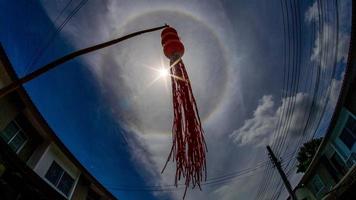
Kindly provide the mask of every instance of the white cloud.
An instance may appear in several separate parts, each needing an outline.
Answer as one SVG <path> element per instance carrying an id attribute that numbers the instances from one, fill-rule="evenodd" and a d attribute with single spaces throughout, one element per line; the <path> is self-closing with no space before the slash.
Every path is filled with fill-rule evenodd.
<path id="1" fill-rule="evenodd" d="M 347 62 L 348 55 L 350 40 L 350 35 L 343 32 L 340 32 L 339 34 L 338 51 L 338 56 L 337 61 L 340 62 L 340 61 L 344 63 L 345 65 Z"/>
<path id="2" fill-rule="evenodd" d="M 329 104 L 333 106 L 335 106 L 339 97 L 340 91 L 342 84 L 342 78 L 341 80 L 333 79 L 331 83 L 330 90 L 331 90 L 330 93 L 330 102 Z"/>
<path id="3" fill-rule="evenodd" d="M 305 14 L 305 21 L 309 23 L 310 23 L 314 20 L 317 20 L 318 16 L 318 6 L 317 1 L 315 1 L 312 6 L 310 6 L 307 10 Z"/>
<path id="4" fill-rule="evenodd" d="M 162 25 L 166 23 L 176 27 L 186 47 L 186 53 L 183 58 L 192 83 L 193 91 L 197 101 L 204 128 L 209 127 L 208 118 L 215 114 L 223 112 L 220 108 L 229 98 L 225 97 L 227 89 L 236 89 L 235 84 L 230 88 L 226 85 L 230 83 L 231 67 L 227 58 L 234 54 L 234 45 L 231 28 L 229 21 L 220 3 L 215 1 L 203 2 L 176 2 L 154 1 L 149 4 L 130 1 L 118 1 L 110 0 L 99 6 L 95 6 L 95 2 L 89 2 L 66 26 L 62 33 L 77 49 L 139 30 Z M 147 180 L 147 185 L 170 185 L 174 183 L 175 163 L 170 162 L 162 176 L 160 172 L 166 161 L 171 146 L 172 104 L 169 81 L 167 91 L 163 80 L 159 80 L 154 84 L 148 85 L 158 74 L 146 67 L 159 67 L 163 54 L 160 42 L 160 33 L 156 32 L 135 38 L 124 42 L 110 48 L 101 50 L 86 57 L 84 61 L 89 64 L 89 69 L 92 73 L 105 102 L 110 105 L 113 114 L 120 124 L 126 131 L 129 149 L 138 172 Z M 188 190 L 188 196 L 207 195 L 197 190 Z M 183 197 L 182 190 L 171 194 L 171 199 Z M 57 13 L 49 11 L 57 6 L 45 7 L 53 20 Z M 212 152 L 208 156 L 221 159 Z M 169 62 L 166 58 L 162 58 L 166 66 Z M 161 192 L 153 193 L 160 198 Z M 206 135 L 211 134 L 207 130 Z M 206 137 L 208 143 L 210 138 Z"/>
<path id="5" fill-rule="evenodd" d="M 288 104 L 295 97 L 296 103 L 292 119 L 291 133 L 297 132 L 304 110 L 300 108 L 309 97 L 305 93 L 299 93 L 295 96 L 284 99 L 277 103 L 271 94 L 262 97 L 251 118 L 245 120 L 242 126 L 234 131 L 231 136 L 239 145 L 232 145 L 228 136 L 242 117 L 246 108 L 241 101 L 244 97 L 239 94 L 240 86 L 250 84 L 245 82 L 239 82 L 239 70 L 246 66 L 239 66 L 236 55 L 242 55 L 246 49 L 236 53 L 234 39 L 237 35 L 232 35 L 232 27 L 221 5 L 215 1 L 202 2 L 198 1 L 176 2 L 152 1 L 148 4 L 135 1 L 123 1 L 109 0 L 99 6 L 95 6 L 95 1 L 89 2 L 68 24 L 62 32 L 65 37 L 74 44 L 77 49 L 120 36 L 130 32 L 159 25 L 166 22 L 177 27 L 185 43 L 187 52 L 184 58 L 192 83 L 201 116 L 208 119 L 203 123 L 209 150 L 208 155 L 208 176 L 213 177 L 224 173 L 251 166 L 265 158 L 264 152 L 255 149 L 270 142 L 278 120 L 282 112 L 282 106 Z M 131 154 L 139 172 L 147 176 L 148 185 L 165 185 L 173 183 L 175 168 L 171 162 L 164 174 L 159 174 L 169 153 L 171 142 L 171 137 L 170 133 L 172 113 L 171 108 L 171 92 L 166 92 L 161 80 L 149 89 L 143 92 L 143 88 L 156 75 L 142 66 L 142 64 L 158 65 L 162 50 L 158 33 L 137 38 L 87 56 L 84 61 L 89 63 L 89 67 L 104 97 L 105 103 L 112 107 L 112 112 L 123 128 L 125 128 Z M 257 176 L 218 187 L 203 187 L 203 192 L 196 190 L 188 190 L 188 199 L 240 199 L 244 197 L 248 198 L 260 177 Z M 171 195 L 171 199 L 181 199 L 183 191 L 179 190 Z M 316 18 L 315 10 L 310 10 L 309 22 Z M 45 6 L 53 20 L 57 12 L 51 12 L 49 8 Z M 228 95 L 223 94 L 226 86 Z M 157 191 L 158 199 L 161 193 Z M 239 194 L 235 191 L 239 187 Z M 230 66 L 233 61 L 235 66 Z M 259 74 L 252 71 L 251 74 Z M 249 146 L 245 144 L 257 144 Z"/>
<path id="6" fill-rule="evenodd" d="M 283 111 L 284 107 L 294 104 L 294 110 L 289 118 L 290 122 L 289 121 L 290 125 L 288 133 L 291 135 L 301 134 L 300 133 L 305 122 L 305 116 L 306 106 L 310 105 L 311 101 L 308 95 L 304 93 L 297 93 L 295 96 L 284 98 L 280 106 L 276 107 L 275 103 L 271 95 L 266 95 L 261 98 L 258 105 L 253 114 L 252 118 L 245 120 L 244 124 L 239 128 L 233 131 L 230 137 L 232 137 L 237 144 L 242 145 L 252 145 L 263 146 L 272 144 L 272 140 L 275 139 L 273 135 L 276 131 L 279 118 L 282 118 L 284 125 L 286 122 L 286 110 Z"/>
<path id="7" fill-rule="evenodd" d="M 349 15 L 344 5 L 346 3 L 341 3 L 341 9 L 339 9 L 339 29 L 336 26 L 335 10 L 329 12 L 325 15 L 320 14 L 323 18 L 324 21 L 323 26 L 321 29 L 321 33 L 317 30 L 321 28 L 318 27 L 319 23 L 319 15 L 318 4 L 316 0 L 307 10 L 305 14 L 305 20 L 309 25 L 313 22 L 317 23 L 317 28 L 316 37 L 314 43 L 313 52 L 310 58 L 312 62 L 313 61 L 319 63 L 320 60 L 322 69 L 330 69 L 334 66 L 335 52 L 337 50 L 337 57 L 336 61 L 346 63 L 347 61 L 347 56 L 349 48 L 350 34 L 345 27 L 349 27 L 351 22 L 347 20 L 343 21 L 345 15 Z M 338 47 L 336 50 L 336 40 L 338 40 Z M 339 31 L 338 34 L 337 36 L 337 31 Z"/>
<path id="8" fill-rule="evenodd" d="M 254 112 L 253 118 L 247 119 L 242 127 L 234 131 L 231 135 L 234 139 L 235 142 L 243 145 L 248 144 L 255 144 L 262 145 L 270 143 L 270 137 L 271 133 L 275 130 L 277 124 L 278 116 L 276 115 L 276 111 L 274 107 L 274 102 L 271 95 L 263 96 L 258 106 Z"/>
<path id="9" fill-rule="evenodd" d="M 312 62 L 313 61 L 319 63 L 321 58 L 321 67 L 324 69 L 331 69 L 334 65 L 336 45 L 336 29 L 330 25 L 325 24 L 321 33 L 322 34 L 318 34 L 315 40 L 312 54 L 310 58 Z M 339 32 L 338 38 L 337 59 L 336 58 L 337 63 L 341 62 L 345 63 L 347 62 L 347 58 L 349 47 L 350 36 L 343 32 Z"/>

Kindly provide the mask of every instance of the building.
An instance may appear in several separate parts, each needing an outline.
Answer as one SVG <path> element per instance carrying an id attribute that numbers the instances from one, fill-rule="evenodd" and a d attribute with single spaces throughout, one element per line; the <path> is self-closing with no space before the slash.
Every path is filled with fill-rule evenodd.
<path id="1" fill-rule="evenodd" d="M 32 199 L 41 200 L 48 199 L 52 200 L 56 199 L 61 200 L 69 199 L 74 200 L 111 200 L 116 198 L 106 189 L 87 171 L 58 138 L 37 109 L 22 86 L 15 91 L 0 99 L 0 199 L 5 200 L 11 200 Z M 1 45 L 0 46 L 0 87 L 4 87 L 18 78 L 11 65 Z"/>
<path id="2" fill-rule="evenodd" d="M 356 24 L 355 5 L 353 2 L 352 15 L 352 29 L 350 42 L 350 46 L 347 65 L 344 79 L 339 98 L 329 126 L 325 135 L 312 161 L 295 190 L 296 195 L 298 200 L 313 200 L 318 199 L 328 200 L 333 199 L 352 200 L 356 199 L 356 170 L 356 51 L 354 42 L 356 38 Z"/>
<path id="3" fill-rule="evenodd" d="M 323 140 L 322 144 L 312 162 L 300 182 L 297 190 L 295 191 L 298 199 L 304 200 L 325 199 L 356 199 L 356 193 L 352 194 L 353 188 L 356 188 L 356 118 L 355 114 L 350 112 L 344 105 L 340 111 L 335 126 L 331 129 L 328 138 Z"/>

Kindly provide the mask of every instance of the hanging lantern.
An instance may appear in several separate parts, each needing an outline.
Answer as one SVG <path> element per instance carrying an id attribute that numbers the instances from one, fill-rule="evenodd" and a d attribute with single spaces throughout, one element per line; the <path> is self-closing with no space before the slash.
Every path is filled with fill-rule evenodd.
<path id="1" fill-rule="evenodd" d="M 181 58 L 184 53 L 184 46 L 179 38 L 176 30 L 171 27 L 166 27 L 161 34 L 163 50 L 166 57 L 170 59 L 170 68 L 173 99 L 173 106 L 174 116 L 172 130 L 172 147 L 170 153 L 163 169 L 162 174 L 165 169 L 169 160 L 173 159 L 176 163 L 175 185 L 178 186 L 178 182 L 183 176 L 185 179 L 185 186 L 186 186 L 183 198 L 184 200 L 187 189 L 192 182 L 193 189 L 196 185 L 201 189 L 200 181 L 206 180 L 206 152 L 207 150 L 204 138 L 204 133 L 201 124 L 195 99 L 192 90 L 188 75 L 183 62 Z"/>
<path id="2" fill-rule="evenodd" d="M 170 27 L 167 27 L 161 32 L 163 50 L 166 57 L 167 57 L 171 60 L 173 59 L 182 57 L 184 53 L 184 47 L 180 40 L 176 31 L 176 30 Z"/>

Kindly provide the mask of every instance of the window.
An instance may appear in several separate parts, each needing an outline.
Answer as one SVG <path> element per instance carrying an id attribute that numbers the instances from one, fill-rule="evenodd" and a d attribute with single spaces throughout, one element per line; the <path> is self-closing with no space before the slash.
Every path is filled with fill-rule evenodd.
<path id="1" fill-rule="evenodd" d="M 342 142 L 351 150 L 353 146 L 356 141 L 356 120 L 350 116 L 349 117 L 342 132 L 339 137 Z"/>
<path id="2" fill-rule="evenodd" d="M 18 152 L 23 147 L 27 140 L 27 138 L 25 134 L 18 125 L 14 122 L 10 122 L 0 134 L 1 138 L 6 142 L 13 151 Z"/>
<path id="3" fill-rule="evenodd" d="M 64 171 L 64 169 L 59 166 L 54 160 L 45 175 L 45 178 L 50 182 L 59 190 L 64 194 L 67 196 L 69 196 L 69 194 L 74 184 L 74 180 L 68 173 Z"/>
<path id="4" fill-rule="evenodd" d="M 351 132 L 356 133 L 356 120 L 351 116 L 349 116 L 347 121 L 345 127 L 349 129 Z"/>
<path id="5" fill-rule="evenodd" d="M 347 171 L 346 167 L 345 169 L 345 164 L 342 160 L 340 156 L 336 153 L 334 153 L 330 160 L 335 169 L 343 175 L 345 175 Z"/>
<path id="6" fill-rule="evenodd" d="M 312 185 L 314 190 L 316 194 L 320 193 L 324 188 L 324 185 L 323 180 L 322 182 L 319 176 L 320 175 L 315 175 L 312 180 Z"/>
<path id="7" fill-rule="evenodd" d="M 316 194 L 320 193 L 324 187 L 324 184 L 318 175 L 315 175 L 312 180 L 312 184 L 313 190 L 314 190 Z"/>

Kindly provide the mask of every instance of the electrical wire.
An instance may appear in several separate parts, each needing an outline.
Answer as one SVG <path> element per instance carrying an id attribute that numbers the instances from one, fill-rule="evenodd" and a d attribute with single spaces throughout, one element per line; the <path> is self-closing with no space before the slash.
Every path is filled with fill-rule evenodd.
<path id="1" fill-rule="evenodd" d="M 326 78 L 329 78 L 329 74 L 325 72 L 321 71 L 322 59 L 330 58 L 330 45 L 324 46 L 325 42 L 321 41 L 324 37 L 322 34 L 326 34 L 326 38 L 329 38 L 329 30 L 325 33 L 324 30 L 324 11 L 328 9 L 328 5 L 322 6 L 321 6 L 320 1 L 318 6 L 319 24 L 318 28 L 319 30 L 319 45 L 323 49 L 321 53 L 317 67 L 315 78 L 314 89 L 311 96 L 313 96 L 311 105 L 309 109 L 305 109 L 304 116 L 308 113 L 308 117 L 303 129 L 302 133 L 296 143 L 295 148 L 292 152 L 295 154 L 302 143 L 309 134 L 314 131 L 314 133 L 318 130 L 321 120 L 325 114 L 325 110 L 328 102 L 330 89 L 323 89 L 321 86 L 330 85 L 335 72 L 335 67 L 336 63 L 335 58 L 337 58 L 337 52 L 334 52 L 334 67 L 331 74 L 330 79 L 326 79 L 329 81 L 320 82 Z M 293 40 L 293 45 L 300 50 L 295 50 L 292 54 L 292 61 L 295 66 L 295 56 L 298 58 L 296 66 L 301 70 L 301 60 L 301 55 L 300 53 L 302 48 L 301 44 L 301 37 L 300 33 L 301 29 L 300 16 L 300 6 L 298 1 L 297 7 L 298 12 L 295 11 L 299 16 L 296 21 L 297 25 L 299 28 L 297 32 L 296 31 L 297 44 L 295 45 Z M 285 108 L 282 108 L 287 110 L 286 115 L 282 114 L 281 116 L 287 116 L 288 119 L 284 122 L 283 132 L 288 132 L 290 125 L 290 116 L 295 112 L 292 110 L 294 106 L 294 100 L 292 99 Z M 274 136 L 279 135 L 277 142 L 274 142 L 275 146 L 279 149 L 277 154 L 283 151 L 283 155 L 287 149 L 282 149 L 285 145 L 286 139 L 289 134 L 284 134 L 284 137 L 279 137 L 282 135 L 278 133 Z M 297 85 L 299 85 L 300 81 L 298 75 L 300 75 L 300 71 L 298 71 L 296 76 L 292 69 L 292 73 L 287 75 L 289 77 L 293 77 L 291 82 L 295 82 L 291 85 L 296 84 L 296 82 L 292 80 L 297 78 Z M 293 94 L 288 96 L 295 95 L 298 90 L 293 89 L 293 87 L 287 86 L 287 88 L 292 88 L 286 92 L 288 94 Z M 289 166 L 291 162 L 288 163 L 287 166 L 290 175 L 291 170 L 295 168 L 296 159 L 294 159 L 292 163 L 293 163 L 290 168 Z M 324 106 L 319 109 L 317 103 L 315 103 L 319 101 L 324 102 Z M 280 195 L 280 190 L 282 189 L 277 189 L 277 193 L 275 193 L 271 196 L 274 198 Z M 256 199 L 260 199 L 261 195 L 260 192 Z M 282 130 L 279 125 L 277 131 Z M 305 108 L 308 102 L 306 102 L 303 107 Z M 313 114 L 316 110 L 317 114 Z M 293 25 L 292 30 L 295 30 Z M 295 85 L 294 88 L 299 88 Z M 287 121 L 289 125 L 286 125 L 286 122 Z M 315 29 L 315 23 L 313 23 L 314 27 Z M 277 185 L 281 185 L 279 182 Z M 276 188 L 282 188 L 281 186 Z M 336 40 L 338 40 L 336 35 Z M 308 49 L 311 50 L 311 47 Z M 297 52 L 297 55 L 294 53 Z"/>
<path id="2" fill-rule="evenodd" d="M 251 176 L 255 175 L 257 172 L 262 170 L 271 162 L 268 160 L 264 160 L 266 161 L 261 161 L 257 163 L 254 167 L 250 167 L 240 170 L 221 175 L 212 178 L 206 179 L 208 180 L 200 185 L 204 186 L 215 186 L 228 183 L 234 181 Z M 115 190 L 126 191 L 170 191 L 178 189 L 185 189 L 185 184 L 178 184 L 177 188 L 174 184 L 170 184 L 168 185 L 160 185 L 138 186 L 130 186 L 126 185 L 116 186 L 106 186 L 107 188 Z M 289 154 L 289 155 L 285 157 L 287 163 L 288 160 L 293 158 L 293 154 Z M 285 163 L 284 161 L 283 164 Z"/>
<path id="3" fill-rule="evenodd" d="M 338 14 L 338 5 L 337 0 L 335 2 L 335 6 L 334 8 L 336 17 L 336 25 L 334 26 L 336 30 L 335 42 L 335 46 L 333 54 L 333 67 L 331 71 L 330 77 L 330 81 L 326 82 L 330 86 L 332 79 L 333 79 L 336 68 L 337 63 L 338 37 L 338 33 L 339 29 L 338 25 L 339 21 Z M 328 104 L 328 101 L 330 97 L 330 90 L 331 89 L 327 88 L 320 94 L 324 93 L 322 102 L 324 102 L 324 105 L 319 115 L 318 119 L 316 123 L 315 122 L 313 128 L 314 132 L 313 135 L 312 139 L 313 138 L 315 133 L 319 127 L 321 119 L 322 119 L 325 113 L 325 109 Z M 295 168 L 296 166 L 296 159 L 291 159 L 288 163 L 286 167 L 287 174 L 288 178 Z M 324 45 L 322 49 L 326 49 L 325 52 L 326 52 L 322 58 L 323 59 L 325 60 L 331 57 L 329 52 L 331 48 L 330 49 L 330 44 L 326 43 L 328 45 Z M 281 194 L 282 188 L 282 184 L 279 184 L 277 191 L 273 194 L 272 199 L 278 199 Z M 329 29 L 326 29 L 328 33 L 326 33 L 324 33 L 324 25 L 319 29 L 323 30 L 322 34 L 323 34 L 320 38 L 324 39 L 326 38 L 329 39 Z M 303 138 L 304 138 L 306 130 L 305 129 L 308 126 L 305 126 L 302 137 L 301 136 L 294 151 L 296 154 L 296 151 L 299 147 L 301 144 L 301 138 Z M 321 11 L 322 14 L 318 16 L 325 16 L 323 10 L 328 10 L 330 9 L 327 4 L 324 6 L 319 7 Z M 325 62 L 320 62 L 319 63 L 320 66 L 323 63 L 324 63 L 324 68 L 329 65 L 326 60 Z M 287 169 L 291 161 L 292 161 L 293 164 L 289 167 L 288 171 Z M 325 75 L 323 76 L 328 77 L 328 73 L 324 73 Z M 321 41 L 323 45 L 326 42 L 322 41 Z M 325 34 L 326 34 L 326 37 L 324 38 Z M 308 123 L 305 124 L 308 125 Z"/>
<path id="4" fill-rule="evenodd" d="M 55 39 L 66 25 L 72 18 L 88 1 L 89 0 L 81 0 L 77 5 L 69 14 L 65 19 L 50 36 L 43 46 L 40 48 L 38 48 L 33 58 L 26 67 L 25 70 L 26 73 L 34 66 L 43 55 L 47 49 L 48 49 Z M 65 10 L 69 7 L 72 2 L 72 0 L 70 0 L 61 11 L 54 21 L 54 23 L 55 25 L 57 20 L 63 15 Z"/>
<path id="5" fill-rule="evenodd" d="M 282 52 L 283 52 L 283 84 L 282 95 L 281 99 L 284 100 L 288 93 L 289 73 L 289 69 L 287 66 L 287 61 L 289 64 L 290 56 L 290 45 L 291 47 L 290 40 L 290 35 L 289 18 L 287 2 L 286 0 L 284 5 L 283 0 L 280 0 L 282 17 L 283 29 L 283 44 L 284 48 Z M 263 194 L 264 195 L 268 185 L 268 183 L 273 175 L 273 171 L 272 167 L 269 167 L 267 171 L 264 175 L 259 185 L 255 199 L 259 200 L 259 199 L 263 198 Z M 281 114 L 277 122 L 276 130 L 273 137 L 273 141 L 276 141 L 280 134 L 280 128 L 282 125 L 282 121 L 285 111 L 285 107 L 283 103 L 282 101 L 282 103 Z"/>

